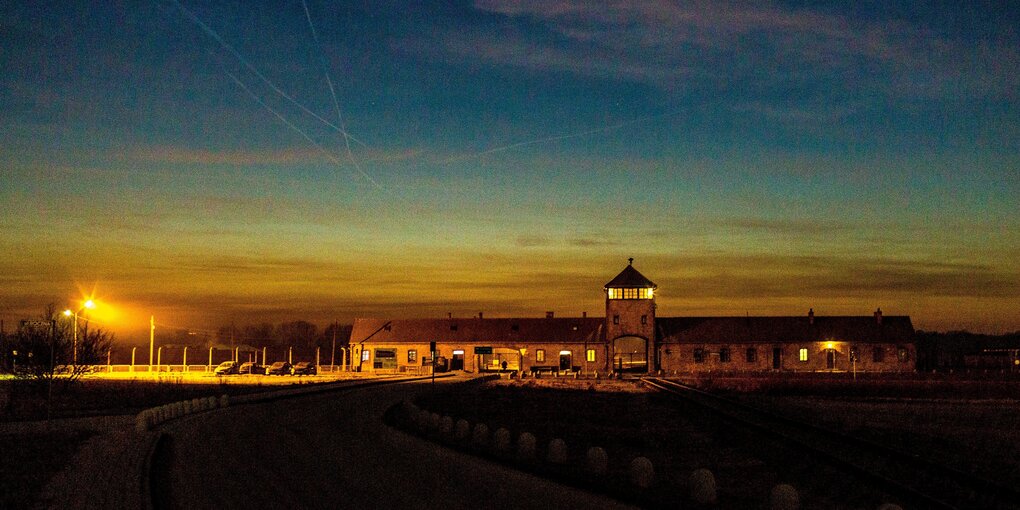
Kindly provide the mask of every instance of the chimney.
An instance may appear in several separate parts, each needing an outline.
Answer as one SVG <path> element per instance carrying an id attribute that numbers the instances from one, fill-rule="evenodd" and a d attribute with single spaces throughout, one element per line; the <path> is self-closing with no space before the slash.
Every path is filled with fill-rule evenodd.
<path id="1" fill-rule="evenodd" d="M 547 311 L 546 314 L 546 318 L 549 319 L 554 318 L 554 312 L 552 311 Z"/>
<path id="2" fill-rule="evenodd" d="M 452 312 L 448 312 L 448 319 L 452 319 Z"/>
<path id="3" fill-rule="evenodd" d="M 478 316 L 479 319 L 483 319 L 483 312 L 481 311 L 479 311 Z"/>
<path id="4" fill-rule="evenodd" d="M 814 323 L 814 315 L 813 308 L 812 308 L 810 309 L 809 310 L 808 316 L 809 320 L 809 324 L 813 325 Z"/>
<path id="5" fill-rule="evenodd" d="M 588 312 L 584 311 L 582 313 L 582 318 L 586 318 L 587 317 L 587 313 Z"/>
<path id="6" fill-rule="evenodd" d="M 874 312 L 874 316 L 877 324 L 880 325 L 882 324 L 882 312 L 880 308 L 879 308 Z"/>

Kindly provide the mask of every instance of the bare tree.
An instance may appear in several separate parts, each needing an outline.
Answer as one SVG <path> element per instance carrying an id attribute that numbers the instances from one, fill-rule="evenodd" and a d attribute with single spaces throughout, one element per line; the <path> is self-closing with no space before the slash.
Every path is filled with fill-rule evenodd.
<path id="1" fill-rule="evenodd" d="M 12 371 L 17 378 L 50 383 L 56 380 L 61 381 L 65 387 L 87 374 L 95 370 L 96 366 L 104 362 L 113 342 L 113 334 L 98 328 L 91 328 L 88 321 L 78 328 L 76 341 L 73 325 L 59 316 L 54 305 L 49 304 L 38 320 L 23 321 L 17 331 L 9 340 L 10 348 L 12 352 Z M 73 352 L 77 348 L 77 357 Z"/>

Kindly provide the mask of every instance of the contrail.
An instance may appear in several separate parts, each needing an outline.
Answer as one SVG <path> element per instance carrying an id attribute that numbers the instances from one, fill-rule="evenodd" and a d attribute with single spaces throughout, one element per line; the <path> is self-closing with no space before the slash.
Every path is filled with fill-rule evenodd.
<path id="1" fill-rule="evenodd" d="M 567 139 L 581 137 L 593 134 L 611 131 L 638 123 L 676 115 L 682 112 L 679 111 L 665 113 L 642 117 L 612 125 L 576 133 L 566 134 L 519 142 L 490 149 L 478 152 L 451 157 L 440 162 L 442 164 L 479 157 L 494 153 L 506 151 L 525 146 L 538 144 Z"/>
<path id="2" fill-rule="evenodd" d="M 272 113 L 287 126 L 301 135 L 310 143 L 320 150 L 330 161 L 339 167 L 343 164 L 329 151 L 313 139 L 305 132 L 289 121 L 282 115 L 263 101 L 248 87 L 235 76 L 224 68 L 223 72 L 228 76 L 239 86 L 246 92 L 259 104 Z M 361 170 L 362 177 L 363 176 L 376 187 L 381 190 L 386 190 L 367 174 Z"/>
<path id="3" fill-rule="evenodd" d="M 319 41 L 310 13 L 306 0 L 302 0 L 302 5 L 306 15 L 306 19 L 318 51 L 319 59 L 326 79 L 340 127 L 343 138 L 347 156 L 350 161 L 360 172 L 364 174 L 353 154 L 350 145 L 350 137 L 346 129 L 334 86 L 329 73 L 329 68 L 325 58 L 321 43 Z"/>
<path id="4" fill-rule="evenodd" d="M 281 96 L 311 116 L 340 133 L 346 138 L 350 136 L 345 130 L 331 123 L 306 107 L 277 86 L 260 72 L 234 48 L 220 37 L 218 33 L 204 23 L 178 0 L 172 0 L 185 15 L 238 60 L 264 83 Z M 379 189 L 384 189 L 363 170 L 356 165 L 357 171 Z M 272 112 L 283 120 L 291 127 L 296 127 L 270 108 Z M 231 75 L 235 81 L 251 93 L 237 78 Z M 342 162 L 331 156 L 337 166 L 342 166 Z M 304 137 L 309 138 L 303 131 L 298 130 Z M 268 108 L 265 103 L 258 99 L 259 103 Z M 323 149 L 319 144 L 315 143 L 318 148 Z"/>

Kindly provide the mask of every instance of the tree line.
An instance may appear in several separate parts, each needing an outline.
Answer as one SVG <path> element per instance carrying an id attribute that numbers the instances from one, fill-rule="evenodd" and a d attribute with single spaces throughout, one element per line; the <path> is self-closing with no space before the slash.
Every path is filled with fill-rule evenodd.
<path id="1" fill-rule="evenodd" d="M 93 369 L 95 365 L 104 364 L 114 342 L 114 335 L 99 327 L 93 327 L 88 320 L 79 319 L 76 329 L 74 320 L 63 315 L 54 304 L 49 304 L 37 318 L 21 321 L 14 332 L 0 334 L 0 372 L 12 374 L 17 378 L 51 382 L 57 378 L 64 385 L 68 385 Z"/>

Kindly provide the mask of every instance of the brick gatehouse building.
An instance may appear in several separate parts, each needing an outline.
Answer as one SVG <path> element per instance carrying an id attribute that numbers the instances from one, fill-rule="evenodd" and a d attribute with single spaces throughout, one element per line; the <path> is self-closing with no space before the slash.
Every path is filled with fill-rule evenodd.
<path id="1" fill-rule="evenodd" d="M 509 370 L 596 373 L 620 372 L 686 374 L 712 371 L 739 372 L 783 371 L 790 372 L 914 372 L 913 328 L 909 316 L 883 316 L 880 309 L 868 316 L 816 316 L 812 310 L 801 316 L 758 317 L 656 317 L 656 285 L 632 266 L 633 258 L 628 265 L 604 286 L 606 312 L 604 317 L 555 317 L 550 313 L 544 318 L 483 318 L 482 314 L 471 318 L 413 319 L 355 319 L 351 337 L 352 367 L 361 371 L 420 372 L 430 361 L 430 343 L 435 342 L 438 362 L 450 370 L 483 371 Z"/>

